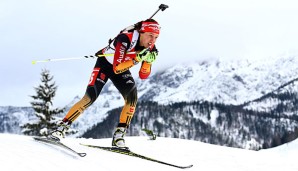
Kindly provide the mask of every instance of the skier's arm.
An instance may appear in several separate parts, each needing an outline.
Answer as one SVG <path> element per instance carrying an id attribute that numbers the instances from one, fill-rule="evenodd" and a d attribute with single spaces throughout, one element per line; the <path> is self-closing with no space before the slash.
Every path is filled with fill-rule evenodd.
<path id="1" fill-rule="evenodd" d="M 151 72 L 151 65 L 153 65 L 145 61 L 143 61 L 141 67 L 139 71 L 139 77 L 142 79 L 147 79 Z"/>
<path id="2" fill-rule="evenodd" d="M 133 60 L 131 60 L 125 61 L 125 55 L 126 55 L 129 43 L 127 42 L 121 41 L 117 41 L 115 51 L 114 57 L 113 66 L 114 73 L 118 74 L 126 71 L 131 68 L 134 64 Z"/>

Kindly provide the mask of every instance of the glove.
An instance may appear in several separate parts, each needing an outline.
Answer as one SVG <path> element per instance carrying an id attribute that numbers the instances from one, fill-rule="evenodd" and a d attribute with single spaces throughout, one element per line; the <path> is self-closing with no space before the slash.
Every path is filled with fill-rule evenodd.
<path id="1" fill-rule="evenodd" d="M 147 48 L 143 49 L 140 53 L 137 54 L 135 60 L 138 62 L 140 62 L 146 59 L 150 56 L 149 48 Z"/>
<path id="2" fill-rule="evenodd" d="M 154 51 L 155 52 L 149 52 L 149 55 L 146 56 L 149 56 L 145 59 L 143 60 L 150 64 L 154 62 L 156 59 L 158 55 L 158 53 Z"/>

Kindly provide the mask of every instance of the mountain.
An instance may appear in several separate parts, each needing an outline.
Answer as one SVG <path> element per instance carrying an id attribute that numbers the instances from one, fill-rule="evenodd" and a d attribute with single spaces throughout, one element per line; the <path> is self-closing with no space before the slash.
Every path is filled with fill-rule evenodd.
<path id="1" fill-rule="evenodd" d="M 0 149 L 1 153 L 0 158 L 2 170 L 16 171 L 20 170 L 25 171 L 41 170 L 45 171 L 62 170 L 70 170 L 75 171 L 84 170 L 93 171 L 97 170 L 106 171 L 116 170 L 145 171 L 160 170 L 175 171 L 179 170 L 176 168 L 132 157 L 78 145 L 82 143 L 97 145 L 110 146 L 111 139 L 81 139 L 68 138 L 64 139 L 64 143 L 70 146 L 80 152 L 87 152 L 86 157 L 82 158 L 57 147 L 34 141 L 32 137 L 26 136 L 4 134 L 0 134 Z M 224 170 L 235 171 L 254 170 L 277 171 L 283 170 L 290 171 L 296 171 L 298 167 L 297 159 L 298 145 L 297 141 L 272 149 L 258 151 L 254 151 L 217 146 L 196 141 L 184 140 L 172 138 L 158 138 L 154 141 L 145 139 L 147 137 L 127 137 L 126 141 L 132 151 L 167 162 L 182 165 L 186 165 L 193 164 L 193 167 L 187 170 L 191 171 L 204 170 Z"/>
<path id="2" fill-rule="evenodd" d="M 167 136 L 198 140 L 212 143 L 245 148 L 254 141 L 254 148 L 270 147 L 296 138 L 297 118 L 297 89 L 298 55 L 287 55 L 265 60 L 238 60 L 226 62 L 218 60 L 213 60 L 189 64 L 180 64 L 154 74 L 146 80 L 136 79 L 138 90 L 139 103 L 134 123 L 140 127 L 131 127 L 131 135 L 137 135 L 141 132 L 135 131 L 143 127 L 155 130 L 161 136 Z M 107 127 L 107 122 L 116 124 L 119 113 L 124 102 L 118 91 L 109 81 L 97 101 L 90 107 L 74 123 L 72 127 L 81 131 L 73 136 L 79 136 L 88 130 L 85 136 L 91 132 L 93 128 L 101 128 L 94 137 L 110 137 L 113 130 L 113 125 Z M 29 120 L 23 119 L 19 120 L 13 118 L 12 111 L 3 110 L 7 107 L 0 107 L 0 117 L 6 120 L 0 119 L 0 125 L 2 132 L 12 132 L 19 133 L 20 129 L 9 129 L 2 126 L 8 124 L 8 120 L 17 122 L 13 125 L 21 124 Z M 66 112 L 80 98 L 76 97 L 66 108 Z M 116 119 L 112 121 L 105 121 L 110 117 Z M 146 115 L 150 116 L 151 120 L 145 119 Z M 152 111 L 152 105 L 158 111 Z M 34 116 L 25 116 L 31 120 Z M 257 124 L 266 124 L 263 128 Z M 100 134 L 105 129 L 105 135 Z"/>
<path id="3" fill-rule="evenodd" d="M 12 133 L 21 134 L 21 130 L 20 125 L 22 125 L 31 121 L 32 121 L 37 118 L 33 115 L 34 110 L 30 107 L 20 107 L 6 106 L 4 107 L 0 107 L 0 132 L 3 133 Z"/>
<path id="4" fill-rule="evenodd" d="M 147 80 L 139 83 L 139 96 L 141 100 L 148 101 L 155 101 L 159 103 L 167 104 L 173 102 L 182 102 L 199 101 L 199 100 L 238 105 L 258 98 L 275 90 L 280 86 L 297 78 L 298 78 L 298 55 L 292 55 L 287 57 L 282 56 L 277 58 L 272 58 L 269 60 L 260 60 L 256 61 L 250 60 L 243 60 L 227 61 L 213 60 L 190 64 L 181 64 L 155 74 Z"/>

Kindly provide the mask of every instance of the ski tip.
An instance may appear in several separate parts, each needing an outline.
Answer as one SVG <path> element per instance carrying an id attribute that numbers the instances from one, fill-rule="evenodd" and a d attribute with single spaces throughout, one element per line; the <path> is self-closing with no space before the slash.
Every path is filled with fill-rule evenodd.
<path id="1" fill-rule="evenodd" d="M 193 167 L 193 165 L 191 165 L 183 167 L 183 169 L 185 169 Z"/>

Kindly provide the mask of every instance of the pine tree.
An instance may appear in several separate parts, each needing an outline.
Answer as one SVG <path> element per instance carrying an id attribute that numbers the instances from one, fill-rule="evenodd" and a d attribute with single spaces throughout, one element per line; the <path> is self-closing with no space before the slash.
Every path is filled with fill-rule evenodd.
<path id="1" fill-rule="evenodd" d="M 53 81 L 53 76 L 51 76 L 49 70 L 45 69 L 43 69 L 41 73 L 41 83 L 38 87 L 34 87 L 36 94 L 31 96 L 34 100 L 31 104 L 35 112 L 36 117 L 38 118 L 35 122 L 29 123 L 26 124 L 22 126 L 23 130 L 23 133 L 27 135 L 34 135 L 38 136 L 43 135 L 48 133 L 48 130 L 51 130 L 56 126 L 57 118 L 54 116 L 64 112 L 64 109 L 60 109 L 58 108 L 52 109 L 53 103 L 53 99 L 56 93 L 57 87 Z"/>

